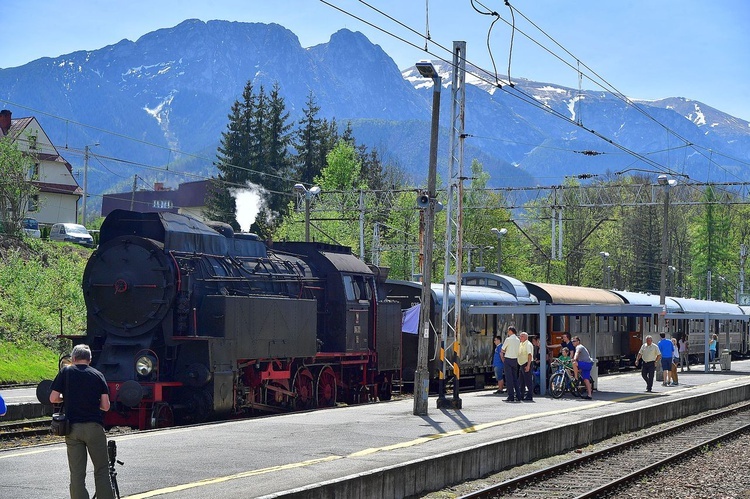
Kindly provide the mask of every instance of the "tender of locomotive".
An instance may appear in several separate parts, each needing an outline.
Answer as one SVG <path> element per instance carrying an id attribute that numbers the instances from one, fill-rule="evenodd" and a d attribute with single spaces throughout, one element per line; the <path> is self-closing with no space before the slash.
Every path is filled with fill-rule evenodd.
<path id="1" fill-rule="evenodd" d="M 398 304 L 387 300 L 378 287 L 385 280 L 344 247 L 311 243 L 286 243 L 269 252 L 265 244 L 252 234 L 234 233 L 227 224 L 205 224 L 191 217 L 167 213 L 140 213 L 118 210 L 108 216 L 101 227 L 99 248 L 92 254 L 83 275 L 83 288 L 87 309 L 87 332 L 85 338 L 71 338 L 89 344 L 94 354 L 92 365 L 105 374 L 114 406 L 105 417 L 105 426 L 126 425 L 144 429 L 234 416 L 254 412 L 273 412 L 331 406 L 339 400 L 353 402 L 390 397 L 391 378 L 399 366 L 401 313 Z"/>

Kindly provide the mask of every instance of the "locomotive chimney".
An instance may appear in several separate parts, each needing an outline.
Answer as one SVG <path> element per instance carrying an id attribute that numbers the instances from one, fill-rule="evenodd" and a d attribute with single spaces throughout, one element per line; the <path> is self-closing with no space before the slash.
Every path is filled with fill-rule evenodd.
<path id="1" fill-rule="evenodd" d="M 3 136 L 7 135 L 11 125 L 12 113 L 10 110 L 4 109 L 0 111 L 0 131 Z"/>

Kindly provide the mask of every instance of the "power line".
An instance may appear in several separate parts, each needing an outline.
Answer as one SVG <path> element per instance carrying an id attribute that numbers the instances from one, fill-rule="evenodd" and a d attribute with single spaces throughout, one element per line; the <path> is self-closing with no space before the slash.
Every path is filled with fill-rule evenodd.
<path id="1" fill-rule="evenodd" d="M 509 82 L 508 86 L 519 92 L 520 96 L 510 92 L 505 87 L 489 81 L 476 73 L 469 71 L 473 75 L 486 83 L 497 86 L 510 95 L 583 129 L 627 153 L 637 158 L 664 173 L 677 175 L 672 169 L 631 150 L 593 130 L 575 122 L 566 116 L 537 102 L 534 97 L 518 89 Z M 627 105 L 632 106 L 664 129 L 682 140 L 688 145 L 693 144 L 657 120 L 590 68 L 582 64 L 607 86 L 603 85 L 593 78 L 586 75 L 588 80 L 606 90 L 610 91 L 618 98 L 624 101 Z M 579 70 L 532 37 L 516 27 L 514 23 L 509 22 L 477 0 L 471 0 L 472 7 L 482 15 L 492 15 L 503 20 L 507 24 L 543 49 L 580 74 Z M 325 4 L 413 47 L 422 50 L 420 47 L 389 31 L 325 0 L 320 1 Z M 416 30 L 390 15 L 364 1 L 359 2 L 419 36 L 424 38 L 443 50 L 447 52 L 451 51 L 431 38 L 427 38 Z M 578 62 L 581 62 L 575 56 L 520 12 L 515 9 L 529 22 Z M 426 45 L 424 51 L 452 67 L 452 62 L 428 50 Z M 473 68 L 495 77 L 496 82 L 500 81 L 495 70 L 495 75 L 472 63 Z M 707 158 L 714 165 L 739 179 L 740 177 L 727 170 L 722 166 Z M 475 1 L 488 11 L 482 13 L 474 5 Z"/>

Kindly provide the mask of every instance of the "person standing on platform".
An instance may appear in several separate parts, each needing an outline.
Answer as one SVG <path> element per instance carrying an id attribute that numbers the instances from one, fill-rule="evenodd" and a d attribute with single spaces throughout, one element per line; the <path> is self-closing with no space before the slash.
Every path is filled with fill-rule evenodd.
<path id="1" fill-rule="evenodd" d="M 573 358 L 573 364 L 575 373 L 574 376 L 577 380 L 579 370 L 587 390 L 587 396 L 582 398 L 591 399 L 592 395 L 591 369 L 593 368 L 593 361 L 590 356 L 589 352 L 586 347 L 582 345 L 578 336 L 574 336 L 572 340 L 573 344 L 576 346 Z"/>
<path id="2" fill-rule="evenodd" d="M 684 333 L 679 341 L 679 350 L 680 364 L 681 370 L 683 373 L 686 366 L 689 372 L 690 371 L 689 354 L 689 338 L 687 333 Z"/>
<path id="3" fill-rule="evenodd" d="M 666 338 L 666 333 L 662 332 L 660 334 L 660 340 L 657 346 L 659 348 L 661 355 L 661 366 L 663 373 L 663 386 L 671 386 L 671 370 L 673 355 L 673 346 L 671 340 Z"/>
<path id="4" fill-rule="evenodd" d="M 635 362 L 637 367 L 640 360 L 642 360 L 641 373 L 643 378 L 646 383 L 646 392 L 652 392 L 653 383 L 656 366 L 656 362 L 660 360 L 661 356 L 658 346 L 653 343 L 652 335 L 647 335 L 645 342 L 640 349 Z"/>
<path id="5" fill-rule="evenodd" d="M 96 498 L 101 499 L 115 499 L 109 473 L 109 464 L 107 440 L 103 425 L 104 413 L 110 409 L 108 386 L 102 373 L 90 366 L 91 358 L 90 348 L 84 344 L 74 346 L 71 355 L 72 365 L 61 370 L 51 385 L 50 402 L 54 404 L 64 403 L 65 412 L 70 423 L 70 432 L 65 438 L 70 475 L 69 491 L 72 499 L 89 498 L 85 483 L 88 452 L 94 467 Z"/>
<path id="6" fill-rule="evenodd" d="M 520 400 L 529 401 L 533 401 L 533 345 L 528 339 L 528 332 L 520 332 L 520 339 L 518 359 L 521 386 L 521 392 L 523 393 L 525 387 L 526 392 Z"/>
<path id="7" fill-rule="evenodd" d="M 508 392 L 508 396 L 505 400 L 509 402 L 520 401 L 522 397 L 521 389 L 518 376 L 518 356 L 520 345 L 520 341 L 517 335 L 516 327 L 510 326 L 507 332 L 507 336 L 503 344 L 501 351 L 501 361 L 503 362 L 505 378 Z"/>
<path id="8" fill-rule="evenodd" d="M 671 377 L 673 386 L 678 386 L 678 376 L 677 369 L 679 362 L 680 358 L 679 354 L 679 350 L 676 338 L 672 337 L 671 341 L 673 345 L 673 354 L 671 368 Z"/>
<path id="9" fill-rule="evenodd" d="M 500 336 L 495 336 L 493 340 L 495 346 L 493 356 L 493 367 L 495 375 L 497 382 L 497 390 L 493 393 L 497 394 L 501 394 L 504 388 L 504 382 L 503 363 L 501 358 L 502 342 Z"/>
<path id="10" fill-rule="evenodd" d="M 715 370 L 716 368 L 717 349 L 718 339 L 717 335 L 713 334 L 710 340 L 709 345 L 709 359 L 712 366 L 710 370 Z"/>

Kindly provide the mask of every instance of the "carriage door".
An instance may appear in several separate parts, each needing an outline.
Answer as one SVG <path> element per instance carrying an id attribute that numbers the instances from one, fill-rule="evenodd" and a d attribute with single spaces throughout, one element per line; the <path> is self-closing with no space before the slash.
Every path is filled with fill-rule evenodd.
<path id="1" fill-rule="evenodd" d="M 346 298 L 347 317 L 346 332 L 346 352 L 368 351 L 368 339 L 370 335 L 372 302 L 374 299 L 373 287 L 366 282 L 365 276 L 361 275 L 343 275 Z"/>

